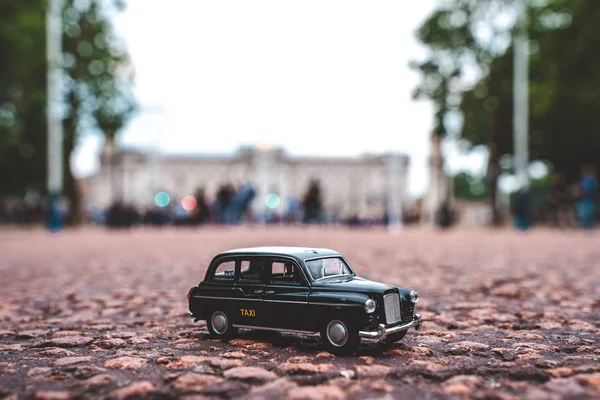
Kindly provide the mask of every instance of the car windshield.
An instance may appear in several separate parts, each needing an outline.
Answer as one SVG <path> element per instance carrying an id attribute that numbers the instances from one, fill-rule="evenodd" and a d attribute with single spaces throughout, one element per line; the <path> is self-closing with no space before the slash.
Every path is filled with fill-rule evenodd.
<path id="1" fill-rule="evenodd" d="M 324 258 L 308 260 L 305 263 L 313 279 L 316 280 L 334 276 L 351 276 L 353 273 L 350 268 L 342 258 L 338 257 L 334 257 L 330 258 Z"/>

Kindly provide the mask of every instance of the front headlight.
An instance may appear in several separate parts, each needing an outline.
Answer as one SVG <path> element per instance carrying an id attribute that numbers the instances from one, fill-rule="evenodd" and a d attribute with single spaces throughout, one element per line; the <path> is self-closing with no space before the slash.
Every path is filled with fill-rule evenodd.
<path id="1" fill-rule="evenodd" d="M 414 291 L 411 291 L 409 295 L 412 302 L 414 303 L 418 302 L 419 296 L 418 292 Z"/>
<path id="2" fill-rule="evenodd" d="M 372 299 L 368 299 L 364 304 L 365 311 L 370 314 L 374 312 L 376 308 L 376 302 Z"/>

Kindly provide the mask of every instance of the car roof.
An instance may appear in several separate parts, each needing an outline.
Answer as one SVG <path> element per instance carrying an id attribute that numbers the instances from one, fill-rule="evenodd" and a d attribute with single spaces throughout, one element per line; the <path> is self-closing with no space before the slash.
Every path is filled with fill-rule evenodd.
<path id="1" fill-rule="evenodd" d="M 257 255 L 280 256 L 290 256 L 303 261 L 307 259 L 322 257 L 341 256 L 341 254 L 335 250 L 324 248 L 302 247 L 274 246 L 266 246 L 264 247 L 254 247 L 233 249 L 220 253 L 220 255 Z"/>

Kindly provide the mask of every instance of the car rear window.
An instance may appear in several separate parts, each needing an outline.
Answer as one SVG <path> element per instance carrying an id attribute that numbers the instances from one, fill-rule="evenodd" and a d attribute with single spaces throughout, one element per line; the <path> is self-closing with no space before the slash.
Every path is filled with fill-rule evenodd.
<path id="1" fill-rule="evenodd" d="M 235 261 L 226 261 L 219 264 L 215 270 L 214 278 L 218 280 L 234 280 L 235 274 Z"/>

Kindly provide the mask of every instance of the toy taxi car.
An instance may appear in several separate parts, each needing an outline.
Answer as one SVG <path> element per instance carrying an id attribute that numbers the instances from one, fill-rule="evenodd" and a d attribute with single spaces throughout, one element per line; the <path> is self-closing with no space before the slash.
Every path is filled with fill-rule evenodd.
<path id="1" fill-rule="evenodd" d="M 413 312 L 419 297 L 417 292 L 364 279 L 356 276 L 348 263 L 341 254 L 333 250 L 293 247 L 257 247 L 226 251 L 213 258 L 202 282 L 188 291 L 189 313 L 194 321 L 205 320 L 210 334 L 227 340 L 233 337 L 239 328 L 243 328 L 312 334 L 319 332 L 327 349 L 334 354 L 352 354 L 356 349 L 362 337 L 380 341 L 395 342 L 402 339 L 409 328 L 414 327 L 417 331 L 421 324 L 421 317 Z"/>

